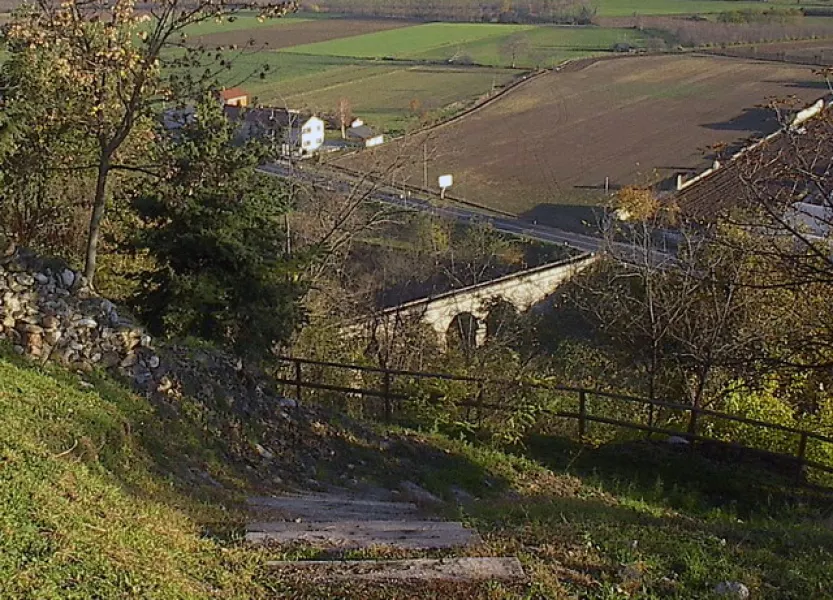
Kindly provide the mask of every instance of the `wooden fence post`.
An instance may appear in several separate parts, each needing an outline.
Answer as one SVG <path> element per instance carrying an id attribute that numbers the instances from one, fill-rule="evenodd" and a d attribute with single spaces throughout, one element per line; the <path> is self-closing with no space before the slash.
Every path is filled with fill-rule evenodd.
<path id="1" fill-rule="evenodd" d="M 389 423 L 392 419 L 392 401 L 390 396 L 391 380 L 391 375 L 389 371 L 385 369 L 383 379 L 383 395 L 385 416 L 385 420 Z"/>
<path id="2" fill-rule="evenodd" d="M 586 399 L 586 392 L 583 390 L 579 390 L 579 416 L 578 420 L 579 440 L 583 442 L 585 438 L 586 430 L 586 418 L 587 414 Z"/>
<path id="3" fill-rule="evenodd" d="M 478 389 L 476 403 L 477 401 L 477 413 L 478 425 L 482 424 L 483 418 L 483 412 L 484 390 L 484 384 L 482 380 L 478 380 Z"/>
<path id="4" fill-rule="evenodd" d="M 698 408 L 692 405 L 690 409 L 690 416 L 688 428 L 688 435 L 693 438 L 696 434 L 697 423 L 698 413 Z"/>
<path id="5" fill-rule="evenodd" d="M 803 478 L 803 469 L 806 458 L 806 450 L 808 438 L 808 435 L 806 431 L 802 431 L 800 436 L 799 445 L 797 456 L 798 462 L 797 466 L 796 481 L 801 482 Z"/>
<path id="6" fill-rule="evenodd" d="M 300 404 L 302 397 L 303 382 L 302 377 L 302 362 L 296 358 L 294 362 L 295 370 L 296 401 Z"/>

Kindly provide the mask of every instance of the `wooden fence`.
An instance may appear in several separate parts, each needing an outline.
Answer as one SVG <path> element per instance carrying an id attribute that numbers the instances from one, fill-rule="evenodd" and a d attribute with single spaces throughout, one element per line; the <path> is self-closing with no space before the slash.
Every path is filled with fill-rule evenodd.
<path id="1" fill-rule="evenodd" d="M 575 421 L 574 435 L 581 441 L 587 441 L 590 424 L 600 424 L 642 433 L 646 435 L 677 436 L 689 441 L 719 445 L 768 458 L 789 466 L 798 480 L 803 481 L 809 468 L 833 475 L 833 464 L 825 458 L 833 456 L 833 438 L 808 431 L 684 404 L 635 397 L 596 390 L 519 380 L 502 380 L 380 368 L 280 356 L 283 368 L 278 371 L 277 382 L 290 387 L 298 401 L 322 399 L 321 392 L 337 393 L 344 402 L 346 398 L 373 399 L 381 406 L 376 416 L 391 422 L 414 400 L 415 390 L 429 390 L 429 401 L 447 408 L 473 409 L 479 420 L 486 414 L 499 415 L 517 411 L 516 400 L 531 392 L 562 399 L 558 407 L 538 407 L 537 418 L 546 417 Z M 754 446 L 750 442 L 754 432 L 767 432 L 768 438 L 777 437 L 791 449 L 778 452 Z M 727 422 L 745 427 L 744 439 L 727 440 L 711 434 Z M 435 384 L 463 384 L 465 397 L 448 403 L 446 395 Z M 612 416 L 618 413 L 636 412 L 645 419 L 628 419 Z M 503 404 L 489 400 L 491 390 L 497 390 L 500 396 L 509 400 Z M 821 455 L 823 460 L 812 458 Z M 608 410 L 592 410 L 601 407 Z"/>

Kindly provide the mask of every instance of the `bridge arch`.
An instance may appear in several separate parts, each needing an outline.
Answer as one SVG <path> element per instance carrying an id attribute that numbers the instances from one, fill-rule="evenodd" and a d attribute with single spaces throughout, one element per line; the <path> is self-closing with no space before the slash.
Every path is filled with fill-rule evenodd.
<path id="1" fill-rule="evenodd" d="M 471 312 L 465 311 L 459 313 L 452 318 L 450 323 L 446 332 L 446 342 L 447 348 L 455 348 L 465 352 L 469 352 L 473 350 L 483 343 L 485 332 L 485 324 L 483 320 Z"/>

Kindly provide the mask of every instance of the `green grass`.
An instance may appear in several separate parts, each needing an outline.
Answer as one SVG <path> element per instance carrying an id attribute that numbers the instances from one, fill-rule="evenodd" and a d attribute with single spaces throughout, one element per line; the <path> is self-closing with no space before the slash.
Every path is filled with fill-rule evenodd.
<path id="1" fill-rule="evenodd" d="M 609 52 L 614 44 L 624 42 L 643 46 L 646 39 L 645 35 L 629 29 L 586 27 L 542 26 L 524 31 L 524 35 L 529 45 L 529 49 L 518 56 L 516 65 L 520 67 L 552 67 L 566 60 L 586 57 Z M 447 60 L 457 55 L 466 55 L 479 64 L 502 66 L 509 66 L 511 59 L 501 51 L 501 46 L 513 33 L 507 33 L 504 35 L 436 48 L 411 56 L 415 58 L 437 60 Z"/>
<path id="2" fill-rule="evenodd" d="M 307 91 L 308 80 L 298 82 L 300 86 L 296 89 L 293 82 L 275 85 L 274 92 L 280 94 L 292 106 L 307 107 L 324 111 L 333 111 L 341 97 L 349 98 L 354 113 L 385 132 L 404 131 L 418 119 L 410 109 L 410 102 L 416 98 L 426 111 L 448 110 L 455 105 L 464 106 L 490 91 L 494 85 L 500 86 L 510 81 L 516 73 L 502 70 L 460 69 L 441 67 L 401 67 L 397 68 L 369 68 L 361 72 L 354 71 L 333 73 L 333 79 L 327 80 L 317 77 L 318 87 Z"/>
<path id="3" fill-rule="evenodd" d="M 795 2 L 749 2 L 730 0 L 599 0 L 593 4 L 598 7 L 598 16 L 629 16 L 635 13 L 646 15 L 701 14 L 705 14 L 744 9 L 756 9 L 763 10 L 772 4 L 783 4 L 795 6 Z"/>
<path id="4" fill-rule="evenodd" d="M 519 25 L 500 25 L 465 23 L 431 23 L 406 28 L 379 32 L 317 43 L 300 45 L 283 51 L 320 55 L 341 56 L 360 58 L 381 58 L 385 57 L 408 58 L 436 49 L 469 43 L 494 37 L 501 37 L 511 33 L 532 30 L 535 26 Z"/>
<path id="5" fill-rule="evenodd" d="M 226 86 L 241 85 L 261 104 L 334 113 L 341 98 L 349 98 L 355 114 L 386 133 L 401 132 L 419 122 L 420 117 L 410 110 L 410 102 L 417 98 L 425 111 L 450 110 L 467 104 L 492 90 L 511 81 L 518 73 L 504 69 L 474 69 L 450 66 L 415 66 L 405 63 L 283 52 L 257 52 L 235 56 L 232 69 L 223 72 L 219 80 Z M 263 79 L 256 76 L 264 64 L 270 68 Z"/>
<path id="6" fill-rule="evenodd" d="M 259 19 L 254 13 L 242 12 L 233 16 L 231 22 L 227 19 L 205 21 L 188 27 L 185 32 L 189 37 L 193 37 L 215 33 L 237 31 L 272 27 L 300 23 L 312 20 L 313 15 L 304 15 L 292 14 L 279 18 Z"/>
<path id="7" fill-rule="evenodd" d="M 226 468 L 198 430 L 186 427 L 186 420 L 161 420 L 148 403 L 104 379 L 95 378 L 96 390 L 82 389 L 76 377 L 59 371 L 43 373 L 0 355 L 0 598 L 205 598 L 213 588 L 225 597 L 245 598 L 256 587 L 252 582 L 256 554 L 225 547 L 204 532 L 208 522 L 220 528 L 231 526 L 234 518 L 217 503 L 218 494 L 174 476 L 191 466 L 222 477 Z"/>

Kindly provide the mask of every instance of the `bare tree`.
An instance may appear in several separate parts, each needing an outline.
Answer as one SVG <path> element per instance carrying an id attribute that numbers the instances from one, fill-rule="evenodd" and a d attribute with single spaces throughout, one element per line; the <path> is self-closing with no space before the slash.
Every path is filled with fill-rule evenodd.
<path id="1" fill-rule="evenodd" d="M 337 114 L 341 130 L 342 139 L 346 139 L 346 130 L 353 120 L 352 111 L 352 107 L 349 99 L 345 97 L 341 97 L 338 102 L 337 109 Z"/>
<path id="2" fill-rule="evenodd" d="M 518 32 L 507 37 L 501 44 L 499 48 L 499 52 L 504 58 L 510 62 L 510 67 L 515 68 L 518 60 L 530 52 L 531 46 L 529 39 L 524 33 Z"/>

